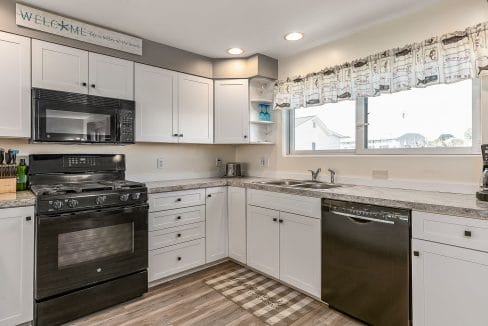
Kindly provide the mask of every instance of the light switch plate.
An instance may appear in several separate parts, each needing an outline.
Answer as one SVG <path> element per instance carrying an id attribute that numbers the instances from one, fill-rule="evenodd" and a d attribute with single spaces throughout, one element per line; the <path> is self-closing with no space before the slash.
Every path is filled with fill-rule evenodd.
<path id="1" fill-rule="evenodd" d="M 161 156 L 160 158 L 157 158 L 157 168 L 159 169 L 163 169 L 164 167 L 164 160 Z"/>

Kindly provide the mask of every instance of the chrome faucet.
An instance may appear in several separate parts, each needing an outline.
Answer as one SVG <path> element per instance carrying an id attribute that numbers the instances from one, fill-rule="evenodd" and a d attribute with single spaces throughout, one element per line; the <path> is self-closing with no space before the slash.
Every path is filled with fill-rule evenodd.
<path id="1" fill-rule="evenodd" d="M 335 178 L 336 172 L 333 170 L 329 168 L 328 170 L 330 173 L 330 183 L 333 184 L 335 183 Z"/>
<path id="2" fill-rule="evenodd" d="M 310 170 L 307 171 L 311 172 L 312 177 L 312 181 L 317 181 L 319 175 L 321 171 L 321 168 L 318 168 L 316 171 Z"/>

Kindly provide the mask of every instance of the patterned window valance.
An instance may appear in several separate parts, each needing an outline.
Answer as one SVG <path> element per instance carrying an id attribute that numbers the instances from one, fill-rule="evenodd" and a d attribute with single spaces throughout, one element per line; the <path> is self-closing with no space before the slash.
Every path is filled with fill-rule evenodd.
<path id="1" fill-rule="evenodd" d="M 481 76 L 488 75 L 488 22 L 471 27 L 463 31 L 446 34 L 439 37 L 433 37 L 420 43 L 415 43 L 399 48 L 389 50 L 348 63 L 324 69 L 322 71 L 277 82 L 275 86 L 274 109 L 294 109 L 313 106 L 345 100 L 353 100 L 360 97 L 370 97 L 407 90 L 416 87 L 426 87 L 432 85 L 444 83 L 452 83 Z"/>

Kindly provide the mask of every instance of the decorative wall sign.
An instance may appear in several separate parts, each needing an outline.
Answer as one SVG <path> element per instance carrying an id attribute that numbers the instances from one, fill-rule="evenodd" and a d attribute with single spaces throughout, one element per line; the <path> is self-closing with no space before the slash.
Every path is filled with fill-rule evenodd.
<path id="1" fill-rule="evenodd" d="M 86 42 L 138 55 L 142 55 L 142 39 L 127 35 L 72 19 L 17 3 L 16 6 L 16 24 L 25 27 Z"/>

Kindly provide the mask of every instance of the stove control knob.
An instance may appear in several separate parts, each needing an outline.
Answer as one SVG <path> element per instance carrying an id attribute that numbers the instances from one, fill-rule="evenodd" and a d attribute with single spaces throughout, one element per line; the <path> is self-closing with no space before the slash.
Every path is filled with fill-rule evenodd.
<path id="1" fill-rule="evenodd" d="M 124 194 L 120 195 L 120 201 L 125 202 L 129 199 L 129 194 Z"/>
<path id="2" fill-rule="evenodd" d="M 78 205 L 78 200 L 74 199 L 69 199 L 67 203 L 68 207 L 71 208 L 76 208 Z"/>
<path id="3" fill-rule="evenodd" d="M 95 200 L 96 205 L 101 205 L 105 202 L 106 198 L 106 196 L 98 196 Z"/>
<path id="4" fill-rule="evenodd" d="M 61 209 L 64 205 L 64 203 L 63 202 L 59 200 L 55 200 L 52 204 L 52 206 L 56 209 Z"/>
<path id="5" fill-rule="evenodd" d="M 139 193 L 133 193 L 132 196 L 131 196 L 133 200 L 137 200 L 139 199 L 141 194 Z"/>

